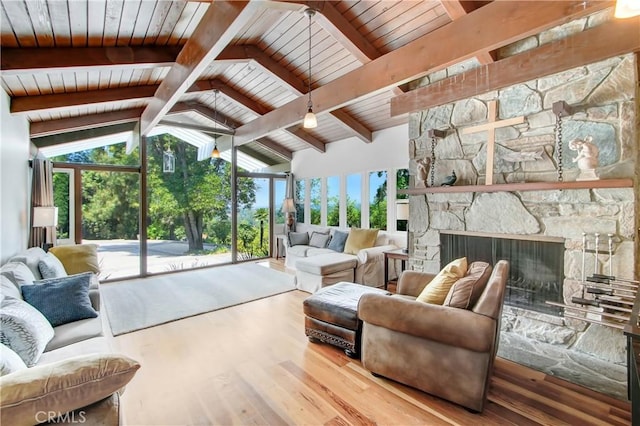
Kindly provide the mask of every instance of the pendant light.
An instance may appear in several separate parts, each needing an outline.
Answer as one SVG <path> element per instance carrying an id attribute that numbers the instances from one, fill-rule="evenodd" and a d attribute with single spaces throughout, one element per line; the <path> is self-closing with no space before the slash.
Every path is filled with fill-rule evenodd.
<path id="1" fill-rule="evenodd" d="M 309 59 L 308 60 L 308 103 L 307 107 L 308 109 L 303 122 L 303 127 L 308 129 L 317 127 L 317 120 L 312 108 L 311 91 L 311 20 L 315 13 L 315 9 L 307 8 L 304 12 L 309 19 L 308 26 L 308 40 L 309 44 L 308 55 Z"/>
<path id="2" fill-rule="evenodd" d="M 217 139 L 218 135 L 214 133 L 214 147 L 211 154 L 211 158 L 215 159 L 220 158 L 220 153 L 217 146 Z M 220 89 L 214 89 L 214 118 L 215 126 L 217 129 L 217 98 L 219 90 Z"/>

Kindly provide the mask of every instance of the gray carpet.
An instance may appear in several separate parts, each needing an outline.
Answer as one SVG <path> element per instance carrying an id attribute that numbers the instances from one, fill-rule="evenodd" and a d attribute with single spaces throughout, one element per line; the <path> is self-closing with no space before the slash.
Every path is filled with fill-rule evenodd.
<path id="1" fill-rule="evenodd" d="M 175 273 L 158 276 L 101 285 L 101 296 L 104 302 L 113 334 L 115 336 L 177 320 L 183 318 L 232 306 L 290 291 L 295 289 L 294 276 L 252 263 L 248 263 Z"/>

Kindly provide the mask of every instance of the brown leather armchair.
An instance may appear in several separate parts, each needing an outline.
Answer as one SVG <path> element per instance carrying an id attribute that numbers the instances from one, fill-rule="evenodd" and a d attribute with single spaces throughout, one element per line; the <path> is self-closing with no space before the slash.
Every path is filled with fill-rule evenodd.
<path id="1" fill-rule="evenodd" d="M 374 374 L 386 377 L 456 403 L 474 411 L 482 412 L 485 403 L 499 340 L 502 309 L 506 284 L 509 273 L 508 261 L 499 261 L 491 273 L 482 292 L 474 305 L 467 309 L 417 302 L 416 298 L 435 275 L 405 270 L 398 283 L 397 294 L 392 296 L 365 293 L 359 301 L 358 316 L 363 321 L 362 342 L 362 365 Z"/>

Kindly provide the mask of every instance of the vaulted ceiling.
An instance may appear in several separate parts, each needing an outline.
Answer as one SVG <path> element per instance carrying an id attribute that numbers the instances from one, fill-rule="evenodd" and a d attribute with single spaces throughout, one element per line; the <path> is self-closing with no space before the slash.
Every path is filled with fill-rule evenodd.
<path id="1" fill-rule="evenodd" d="M 485 66 L 498 60 L 498 48 L 613 4 L 605 1 L 461 1 L 457 0 L 391 1 L 235 1 L 61 0 L 1 0 L 1 84 L 11 98 L 11 113 L 24 115 L 31 123 L 31 138 L 38 147 L 133 129 L 147 136 L 157 124 L 178 123 L 185 127 L 210 131 L 212 127 L 235 129 L 235 144 L 271 165 L 290 160 L 293 152 L 309 148 L 324 152 L 328 143 L 352 136 L 370 144 L 373 132 L 407 122 L 408 114 L 390 115 L 390 100 L 406 91 L 411 81 L 449 66 L 471 60 Z M 308 6 L 318 11 L 311 21 L 311 95 L 319 126 L 311 130 L 301 127 L 308 100 L 308 19 L 303 12 Z"/>

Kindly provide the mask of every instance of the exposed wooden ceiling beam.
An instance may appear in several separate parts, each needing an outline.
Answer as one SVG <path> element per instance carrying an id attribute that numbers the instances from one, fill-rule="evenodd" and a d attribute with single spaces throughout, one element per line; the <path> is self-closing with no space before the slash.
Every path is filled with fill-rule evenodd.
<path id="1" fill-rule="evenodd" d="M 216 127 L 206 126 L 188 123 L 184 123 L 177 121 L 164 119 L 159 122 L 160 126 L 161 125 L 178 127 L 186 129 L 195 130 L 204 133 L 215 135 L 233 135 L 234 131 L 225 129 L 220 127 Z"/>
<path id="2" fill-rule="evenodd" d="M 171 110 L 172 113 L 181 113 L 193 111 L 213 121 L 213 117 L 217 115 L 213 110 L 201 104 L 188 102 L 179 102 Z M 284 158 L 290 161 L 294 153 L 286 148 L 267 138 L 259 138 L 254 141 Z M 240 123 L 225 116 L 218 113 L 217 116 L 226 125 L 232 129 L 239 127 Z"/>
<path id="3" fill-rule="evenodd" d="M 452 21 L 461 18 L 479 7 L 481 5 L 475 4 L 473 2 L 457 0 L 441 0 L 441 3 L 445 11 Z M 495 58 L 492 52 L 484 51 L 486 52 L 479 52 L 476 58 L 481 65 L 483 65 L 495 62 Z"/>
<path id="4" fill-rule="evenodd" d="M 89 47 L 81 48 L 75 47 L 65 48 L 1 48 L 0 67 L 4 75 L 10 75 L 41 72 L 49 73 L 67 71 L 99 71 L 114 68 L 133 68 L 137 69 L 154 68 L 173 65 L 180 50 L 178 46 L 164 46 L 160 47 L 150 46 L 121 46 L 117 47 Z"/>
<path id="5" fill-rule="evenodd" d="M 308 89 L 304 81 L 300 79 L 266 54 L 263 50 L 253 45 L 237 45 L 229 46 L 220 56 L 225 60 L 237 60 L 243 57 L 249 60 L 253 60 L 257 65 L 261 67 L 262 71 L 271 75 L 285 87 L 292 91 L 298 96 L 302 96 L 308 94 Z M 368 143 L 372 141 L 372 132 L 345 111 L 341 114 L 332 114 L 340 123 L 344 128 L 353 133 L 353 135 Z M 317 141 L 317 137 L 312 139 Z"/>
<path id="6" fill-rule="evenodd" d="M 246 1 L 225 1 L 221 0 L 214 2 L 210 5 L 196 28 L 176 59 L 175 65 L 171 68 L 142 115 L 140 123 L 141 136 L 147 135 L 160 120 L 198 78 L 202 72 L 221 52 L 229 43 L 238 32 L 250 20 L 254 8 Z"/>
<path id="7" fill-rule="evenodd" d="M 36 147 L 41 148 L 66 143 L 74 142 L 114 134 L 124 132 L 132 131 L 136 125 L 135 121 L 108 126 L 105 126 L 65 133 L 57 134 L 34 138 L 32 140 Z"/>
<path id="8" fill-rule="evenodd" d="M 52 120 L 37 122 L 30 123 L 30 137 L 34 138 L 81 130 L 129 122 L 136 122 L 139 118 L 144 108 L 135 108 L 133 109 L 121 110 L 105 113 L 95 114 Z"/>
<path id="9" fill-rule="evenodd" d="M 294 125 L 281 130 L 309 145 L 318 151 L 324 153 L 326 149 L 324 142 L 320 141 L 308 132 L 300 125 Z"/>
<path id="10" fill-rule="evenodd" d="M 11 103 L 11 113 L 21 113 L 41 111 L 56 109 L 72 108 L 81 105 L 89 105 L 99 103 L 118 102 L 147 100 L 153 97 L 159 85 L 149 85 L 147 86 L 141 86 L 118 88 L 103 90 L 94 90 L 79 92 L 17 97 L 12 98 Z"/>
<path id="11" fill-rule="evenodd" d="M 425 109 L 467 98 L 555 73 L 607 59 L 614 56 L 640 51 L 640 38 L 638 30 L 640 26 L 640 18 L 612 21 L 565 38 L 501 60 L 492 64 L 486 65 L 414 90 L 391 100 L 391 117 Z"/>
<path id="12" fill-rule="evenodd" d="M 492 50 L 576 18 L 610 6 L 608 2 L 573 1 L 551 2 L 516 2 L 496 1 L 417 39 L 314 90 L 312 96 L 318 113 L 333 111 L 366 96 L 386 90 L 395 85 L 407 82 L 471 57 L 482 51 Z M 236 134 L 236 144 L 243 144 L 274 131 L 302 121 L 306 108 L 306 99 L 300 97 L 269 113 L 238 128 Z M 476 31 L 482 27 L 491 27 L 492 31 Z M 442 49 L 445 44 L 448 48 Z"/>
<path id="13" fill-rule="evenodd" d="M 252 157 L 257 160 L 262 162 L 268 165 L 268 166 L 272 166 L 278 164 L 278 163 L 271 158 L 256 150 L 246 145 L 240 147 L 238 147 L 238 150 Z"/>

